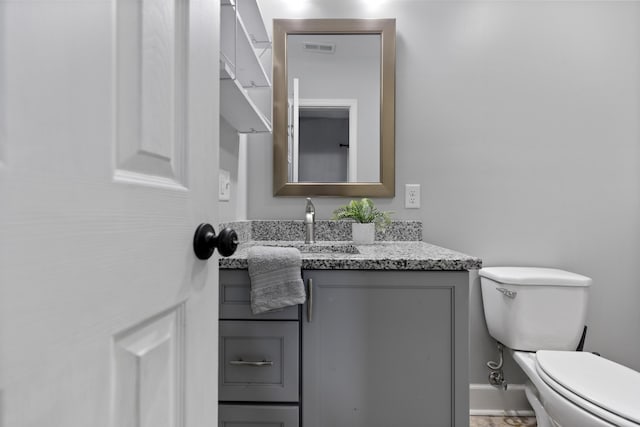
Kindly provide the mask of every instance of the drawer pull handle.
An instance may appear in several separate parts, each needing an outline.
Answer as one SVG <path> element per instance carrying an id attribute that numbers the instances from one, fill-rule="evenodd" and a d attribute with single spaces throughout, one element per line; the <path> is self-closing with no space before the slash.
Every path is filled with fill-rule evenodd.
<path id="1" fill-rule="evenodd" d="M 237 360 L 235 361 L 231 361 L 230 360 L 229 365 L 240 366 L 264 367 L 273 366 L 273 361 L 265 361 L 267 360 L 259 361 L 249 361 Z"/>

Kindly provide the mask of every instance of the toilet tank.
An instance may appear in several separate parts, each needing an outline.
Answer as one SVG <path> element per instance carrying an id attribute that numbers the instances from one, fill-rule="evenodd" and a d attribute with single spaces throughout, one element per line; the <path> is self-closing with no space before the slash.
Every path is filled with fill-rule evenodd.
<path id="1" fill-rule="evenodd" d="M 489 332 L 492 337 L 506 346 L 515 350 L 531 351 L 544 350 L 575 350 L 580 340 L 585 322 L 589 288 L 593 281 L 588 277 L 558 269 L 523 267 L 488 267 L 480 269 L 482 295 L 485 317 Z"/>

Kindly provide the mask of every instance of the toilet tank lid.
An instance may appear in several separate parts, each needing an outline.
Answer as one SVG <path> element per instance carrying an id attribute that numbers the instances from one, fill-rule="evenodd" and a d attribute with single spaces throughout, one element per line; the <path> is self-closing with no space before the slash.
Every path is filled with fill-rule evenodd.
<path id="1" fill-rule="evenodd" d="M 526 267 L 486 267 L 479 270 L 479 275 L 503 284 L 524 285 L 561 286 L 590 286 L 592 281 L 589 277 L 554 268 Z"/>

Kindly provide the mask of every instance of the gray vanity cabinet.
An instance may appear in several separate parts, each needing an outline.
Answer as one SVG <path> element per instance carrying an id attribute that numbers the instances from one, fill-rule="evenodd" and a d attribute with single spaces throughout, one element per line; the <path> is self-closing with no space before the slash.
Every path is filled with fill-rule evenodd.
<path id="1" fill-rule="evenodd" d="M 468 273 L 464 271 L 390 271 L 313 270 L 304 272 L 305 282 L 312 296 L 311 305 L 303 312 L 302 329 L 302 427 L 344 426 L 349 427 L 432 426 L 436 427 L 469 426 L 468 381 Z"/>
<path id="2" fill-rule="evenodd" d="M 249 277 L 246 270 L 220 270 L 220 384 L 219 427 L 469 427 L 468 344 L 468 271 L 315 270 L 302 271 L 309 297 L 300 314 L 299 306 L 255 317 L 249 310 Z M 242 361 L 274 363 L 269 366 L 243 366 Z"/>

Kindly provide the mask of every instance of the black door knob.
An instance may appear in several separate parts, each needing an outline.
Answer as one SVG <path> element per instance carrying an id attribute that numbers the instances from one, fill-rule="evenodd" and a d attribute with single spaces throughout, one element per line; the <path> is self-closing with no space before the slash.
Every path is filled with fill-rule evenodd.
<path id="1" fill-rule="evenodd" d="M 206 260 L 210 258 L 217 247 L 221 256 L 228 257 L 234 253 L 238 245 L 238 237 L 236 232 L 229 228 L 224 228 L 217 236 L 212 225 L 206 223 L 202 223 L 197 228 L 194 236 L 193 245 L 195 253 L 198 259 Z"/>

